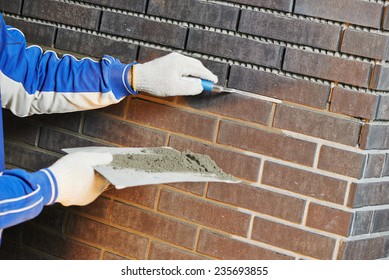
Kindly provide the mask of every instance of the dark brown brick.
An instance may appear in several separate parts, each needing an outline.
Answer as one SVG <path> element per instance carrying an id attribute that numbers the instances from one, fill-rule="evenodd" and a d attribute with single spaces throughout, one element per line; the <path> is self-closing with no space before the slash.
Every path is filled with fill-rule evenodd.
<path id="1" fill-rule="evenodd" d="M 353 208 L 357 208 L 367 206 L 382 205 L 389 204 L 389 182 L 375 182 L 373 183 L 352 183 L 349 196 L 348 202 L 348 206 Z"/>
<path id="2" fill-rule="evenodd" d="M 101 12 L 97 9 L 79 6 L 68 3 L 61 2 L 50 0 L 25 0 L 23 7 L 23 15 L 27 16 L 40 18 L 46 20 L 70 25 L 84 28 L 89 29 L 97 30 L 99 22 Z"/>
<path id="3" fill-rule="evenodd" d="M 5 157 L 6 163 L 25 169 L 32 171 L 36 171 L 43 168 L 46 168 L 53 164 L 58 158 L 50 154 L 47 154 L 41 151 L 39 151 L 32 147 L 31 148 L 24 146 L 18 145 L 13 143 L 7 142 L 5 145 Z"/>
<path id="4" fill-rule="evenodd" d="M 343 52 L 355 55 L 377 59 L 388 59 L 388 51 L 389 37 L 386 35 L 350 29 L 345 29 L 344 36 L 342 41 L 341 50 Z"/>
<path id="5" fill-rule="evenodd" d="M 256 70 L 233 65 L 230 73 L 228 86 L 234 88 L 262 95 L 290 101 L 310 106 L 324 109 L 327 103 L 330 89 L 329 85 L 321 84 L 294 78 Z"/>
<path id="6" fill-rule="evenodd" d="M 139 147 L 160 146 L 164 145 L 166 137 L 166 132 L 163 132 L 146 128 L 136 125 L 104 116 L 95 114 L 87 114 L 85 118 L 84 131 L 83 129 L 84 134 L 125 146 Z"/>
<path id="7" fill-rule="evenodd" d="M 149 241 L 147 238 L 128 232 L 85 218 L 79 216 L 71 215 L 68 222 L 66 233 L 71 237 L 83 240 L 89 243 L 96 244 L 108 249 L 112 252 L 138 259 L 145 259 Z"/>
<path id="8" fill-rule="evenodd" d="M 338 255 L 338 259 L 351 260 L 370 260 L 375 259 L 384 258 L 389 256 L 389 236 L 383 236 L 381 237 L 377 237 L 346 241 L 342 242 L 339 251 Z"/>
<path id="9" fill-rule="evenodd" d="M 11 1 L 2 1 L 1 4 L 1 10 L 2 12 L 6 11 L 7 12 L 19 14 L 21 10 L 23 0 L 15 0 Z"/>
<path id="10" fill-rule="evenodd" d="M 212 93 L 206 93 L 191 97 L 185 97 L 178 99 L 179 104 L 187 105 L 193 108 L 211 112 L 230 117 L 267 125 L 270 123 L 272 114 L 272 103 L 241 95 L 234 94 Z"/>
<path id="11" fill-rule="evenodd" d="M 207 197 L 219 201 L 242 208 L 246 208 L 253 211 L 291 221 L 297 223 L 301 222 L 305 206 L 305 201 L 301 199 L 291 197 L 255 187 L 242 184 L 211 183 L 208 188 Z"/>
<path id="12" fill-rule="evenodd" d="M 147 12 L 150 14 L 163 17 L 171 18 L 184 21 L 189 22 L 226 29 L 235 30 L 238 20 L 239 8 L 225 5 L 220 5 L 194 0 L 183 0 L 179 1 L 173 0 L 150 0 L 149 3 Z"/>
<path id="13" fill-rule="evenodd" d="M 80 53 L 99 58 L 105 55 L 110 55 L 124 62 L 128 63 L 134 61 L 136 57 L 138 47 L 134 45 L 120 41 L 105 38 L 81 32 L 72 31 L 72 30 L 59 29 L 57 34 L 55 47 L 59 49 Z"/>
<path id="14" fill-rule="evenodd" d="M 0 252 L 0 260 L 24 260 L 22 261 L 29 260 L 52 260 L 53 258 L 42 252 L 34 251 L 27 247 L 21 244 L 17 243 L 9 242 L 6 240 L 2 240 L 2 244 Z"/>
<path id="15" fill-rule="evenodd" d="M 242 11 L 238 30 L 241 32 L 274 39 L 326 49 L 337 51 L 341 32 L 341 27 L 336 25 L 325 24 L 307 20 L 256 11 L 243 9 Z"/>
<path id="16" fill-rule="evenodd" d="M 345 236 L 349 236 L 350 231 L 353 218 L 353 213 L 331 208 L 318 204 L 314 203 L 310 203 L 307 216 L 306 226 L 314 228 L 339 235 Z"/>
<path id="17" fill-rule="evenodd" d="M 366 155 L 352 152 L 331 147 L 327 146 L 322 146 L 320 151 L 320 155 L 318 164 L 318 168 L 339 174 L 359 179 L 361 178 L 364 170 L 365 164 Z"/>
<path id="18" fill-rule="evenodd" d="M 383 29 L 388 30 L 389 30 L 389 9 L 387 5 L 384 9 L 383 22 Z"/>
<path id="19" fill-rule="evenodd" d="M 263 259 L 270 260 L 289 260 L 294 258 L 289 256 L 271 251 L 251 244 L 236 240 L 232 238 L 211 232 L 210 231 L 202 230 L 200 234 L 198 247 L 197 251 L 204 254 L 220 259 L 229 260 L 259 260 Z"/>
<path id="20" fill-rule="evenodd" d="M 295 13 L 338 21 L 351 23 L 359 25 L 378 28 L 380 27 L 383 4 L 358 0 L 329 0 L 325 1 L 317 0 L 296 0 L 294 10 Z"/>
<path id="21" fill-rule="evenodd" d="M 184 48 L 187 29 L 186 27 L 164 22 L 160 22 L 135 16 L 112 12 L 104 11 L 100 27 L 101 31 L 130 38 L 147 41 L 178 48 Z"/>
<path id="22" fill-rule="evenodd" d="M 100 255 L 101 249 L 94 247 L 69 239 L 59 236 L 53 234 L 33 227 L 29 227 L 26 229 L 29 233 L 24 235 L 24 244 L 30 247 L 58 258 L 66 260 L 95 260 L 99 259 Z"/>
<path id="23" fill-rule="evenodd" d="M 63 128 L 70 131 L 79 132 L 81 124 L 82 114 L 84 113 L 79 112 L 76 112 L 72 113 L 68 113 L 52 114 L 34 115 L 28 118 L 37 121 L 43 125 L 41 126 L 54 126 L 57 128 Z"/>
<path id="24" fill-rule="evenodd" d="M 280 68 L 282 56 L 284 48 L 279 46 L 244 38 L 224 34 L 208 31 L 197 29 L 190 29 L 188 37 L 187 50 L 223 57 L 235 60 L 277 68 Z"/>
<path id="25" fill-rule="evenodd" d="M 113 188 L 104 194 L 126 201 L 144 206 L 151 208 L 154 208 L 155 202 L 159 189 L 158 185 L 143 185 L 145 186 L 129 187 L 131 188 L 119 189 Z"/>
<path id="26" fill-rule="evenodd" d="M 55 206 L 48 206 L 44 207 L 42 211 L 37 217 L 30 221 L 31 223 L 32 224 L 37 225 L 43 228 L 49 228 L 51 232 L 62 233 L 62 232 L 66 217 L 66 209 L 58 204 L 53 205 Z"/>
<path id="27" fill-rule="evenodd" d="M 370 120 L 375 118 L 378 103 L 379 99 L 379 96 L 361 92 L 346 89 L 339 87 L 334 87 L 332 94 L 332 98 L 331 102 L 330 111 L 340 113 Z"/>
<path id="28" fill-rule="evenodd" d="M 320 111 L 314 111 L 296 107 L 277 104 L 273 126 L 284 130 L 288 130 L 303 134 L 308 135 L 343 144 L 352 146 L 356 146 L 358 142 L 360 130 L 362 125 L 358 122 L 346 119 L 340 118 L 334 115 L 330 115 Z"/>
<path id="29" fill-rule="evenodd" d="M 186 251 L 179 249 L 163 244 L 155 242 L 152 242 L 151 245 L 150 249 L 150 253 L 148 259 L 153 260 L 206 260 L 206 258 Z"/>
<path id="30" fill-rule="evenodd" d="M 221 121 L 218 138 L 218 143 L 229 145 L 242 149 L 286 160 L 306 165 L 312 165 L 316 148 L 316 144 L 289 137 L 282 133 L 276 133 L 249 127 L 228 121 Z"/>
<path id="31" fill-rule="evenodd" d="M 112 253 L 105 251 L 103 255 L 103 260 L 124 260 L 127 258 L 122 257 Z"/>
<path id="32" fill-rule="evenodd" d="M 158 210 L 190 221 L 221 230 L 236 235 L 243 236 L 247 236 L 250 220 L 250 216 L 232 209 L 215 204 L 205 200 L 182 194 L 170 191 L 162 190 L 159 203 Z"/>
<path id="33" fill-rule="evenodd" d="M 354 60 L 313 52 L 287 48 L 283 66 L 283 70 L 332 81 L 339 82 L 368 88 L 367 87 L 369 86 L 370 76 L 372 68 L 372 64 L 366 62 Z"/>
<path id="34" fill-rule="evenodd" d="M 60 153 L 65 153 L 60 149 L 67 148 L 81 147 L 90 146 L 96 146 L 100 144 L 84 138 L 80 135 L 75 135 L 67 134 L 62 132 L 47 128 L 43 127 L 39 139 L 39 147 Z"/>
<path id="35" fill-rule="evenodd" d="M 383 172 L 384 164 L 386 155 L 384 154 L 369 154 L 365 170 L 364 177 L 367 178 L 380 178 Z"/>
<path id="36" fill-rule="evenodd" d="M 205 182 L 181 182 L 177 183 L 173 183 L 169 184 L 171 186 L 178 189 L 189 192 L 196 195 L 203 196 L 205 192 L 205 190 L 207 183 Z"/>
<path id="37" fill-rule="evenodd" d="M 252 235 L 252 239 L 292 251 L 318 259 L 331 259 L 335 246 L 335 240 L 321 235 L 309 232 L 296 228 L 276 223 L 271 221 L 256 217 L 254 220 Z"/>
<path id="38" fill-rule="evenodd" d="M 217 120 L 216 118 L 189 112 L 183 110 L 168 106 L 147 101 L 139 99 L 132 99 L 130 105 L 127 118 L 140 123 L 150 125 L 174 132 L 177 132 L 208 140 L 213 140 L 217 124 Z"/>
<path id="39" fill-rule="evenodd" d="M 56 27 L 50 25 L 46 25 L 38 23 L 30 22 L 24 20 L 11 18 L 12 17 L 4 17 L 7 24 L 12 26 L 21 30 L 25 36 L 26 40 L 29 44 L 39 44 L 51 47 L 54 43 L 55 37 Z"/>
<path id="40" fill-rule="evenodd" d="M 365 124 L 362 130 L 360 143 L 360 147 L 363 149 L 369 150 L 376 149 L 388 149 L 389 147 L 389 127 L 386 123 L 382 123 L 374 124 L 376 123 L 372 123 L 370 124 Z"/>
<path id="41" fill-rule="evenodd" d="M 264 167 L 261 183 L 304 195 L 331 202 L 339 204 L 344 204 L 345 195 L 347 188 L 347 182 L 342 180 L 298 169 L 266 161 Z"/>
<path id="42" fill-rule="evenodd" d="M 88 215 L 103 219 L 107 219 L 109 217 L 110 211 L 111 202 L 108 198 L 101 196 L 99 196 L 96 200 L 89 204 L 84 206 L 79 206 L 81 207 L 74 206 L 73 208 L 79 211 L 80 212 L 88 214 Z"/>
<path id="43" fill-rule="evenodd" d="M 174 136 L 171 136 L 169 146 L 179 150 L 184 150 L 188 149 L 194 152 L 208 155 L 215 161 L 218 166 L 226 172 L 240 178 L 246 179 L 252 181 L 256 181 L 258 177 L 259 167 L 260 169 L 261 160 L 260 159 L 234 152 L 221 148 L 214 146 L 209 145 L 196 142 L 183 138 L 172 135 Z"/>
<path id="44" fill-rule="evenodd" d="M 146 4 L 147 0 L 133 0 L 129 1 L 125 0 L 81 0 L 81 2 L 85 2 L 99 5 L 106 6 L 113 8 L 117 8 L 127 10 L 141 12 L 145 12 L 146 8 Z"/>
<path id="45" fill-rule="evenodd" d="M 111 221 L 116 224 L 127 227 L 147 235 L 150 235 L 174 244 L 182 246 L 190 249 L 194 248 L 197 228 L 196 226 L 177 221 L 163 216 L 159 214 L 147 211 L 128 205 L 118 202 L 114 202 L 113 205 L 111 217 Z"/>
<path id="46" fill-rule="evenodd" d="M 19 142 L 31 145 L 35 145 L 36 140 L 39 132 L 39 128 L 38 125 L 30 123 L 25 120 L 18 117 L 14 115 L 8 110 L 3 110 L 3 122 L 4 136 L 5 140 Z"/>
<path id="47" fill-rule="evenodd" d="M 356 211 L 354 214 L 354 218 L 353 225 L 352 230 L 353 228 L 352 235 L 357 235 L 368 234 L 370 231 L 372 221 L 373 217 L 373 211 Z"/>
<path id="48" fill-rule="evenodd" d="M 293 0 L 276 0 L 278 1 L 270 0 L 227 0 L 227 2 L 233 2 L 235 3 L 248 5 L 267 8 L 280 10 L 285 11 L 290 11 L 292 10 Z"/>

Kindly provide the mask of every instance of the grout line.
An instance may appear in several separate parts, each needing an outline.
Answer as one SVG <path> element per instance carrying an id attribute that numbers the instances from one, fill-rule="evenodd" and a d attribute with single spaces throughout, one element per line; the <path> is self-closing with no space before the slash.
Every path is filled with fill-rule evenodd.
<path id="1" fill-rule="evenodd" d="M 313 167 L 314 169 L 318 169 L 319 158 L 320 156 L 320 152 L 322 145 L 323 144 L 317 144 L 315 154 L 313 163 Z"/>

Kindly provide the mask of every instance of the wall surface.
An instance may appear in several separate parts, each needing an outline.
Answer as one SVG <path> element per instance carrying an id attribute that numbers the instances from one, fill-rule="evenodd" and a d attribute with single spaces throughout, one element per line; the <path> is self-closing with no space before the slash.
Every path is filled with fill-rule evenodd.
<path id="1" fill-rule="evenodd" d="M 218 76 L 222 85 L 283 100 L 283 104 L 276 104 L 249 97 L 231 94 L 204 94 L 195 97 L 155 98 L 142 94 L 102 110 L 32 117 L 20 119 L 5 111 L 6 158 L 9 167 L 21 167 L 32 171 L 48 166 L 62 155 L 61 148 L 94 145 L 141 147 L 166 146 L 208 154 L 226 171 L 241 179 L 241 184 L 191 183 L 146 186 L 106 192 L 93 203 L 85 207 L 47 206 L 38 218 L 6 230 L 0 256 L 4 259 L 376 259 L 389 257 L 389 77 L 389 11 L 384 0 L 237 0 L 225 1 L 171 0 L 87 0 L 83 1 L 14 0 L 2 2 L 3 13 L 8 24 L 23 30 L 29 43 L 78 57 L 88 56 L 97 59 L 108 53 L 126 62 L 137 61 L 145 62 L 175 50 L 199 59 Z"/>

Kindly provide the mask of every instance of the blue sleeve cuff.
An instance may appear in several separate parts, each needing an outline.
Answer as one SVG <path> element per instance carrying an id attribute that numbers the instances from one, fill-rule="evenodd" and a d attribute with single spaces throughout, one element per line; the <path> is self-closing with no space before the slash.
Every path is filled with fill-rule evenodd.
<path id="1" fill-rule="evenodd" d="M 139 93 L 135 91 L 134 91 L 129 82 L 128 81 L 127 76 L 133 65 L 137 63 L 138 62 L 134 62 L 130 64 L 122 64 L 117 60 L 113 62 L 112 62 L 110 66 L 109 78 L 112 91 L 118 100 L 128 95 L 134 95 Z"/>
<path id="2" fill-rule="evenodd" d="M 54 175 L 53 174 L 49 169 L 43 169 L 39 171 L 32 173 L 31 176 L 33 183 L 40 186 L 41 188 L 43 199 L 43 204 L 46 205 L 50 205 L 54 203 L 56 201 L 58 193 L 57 182 Z"/>

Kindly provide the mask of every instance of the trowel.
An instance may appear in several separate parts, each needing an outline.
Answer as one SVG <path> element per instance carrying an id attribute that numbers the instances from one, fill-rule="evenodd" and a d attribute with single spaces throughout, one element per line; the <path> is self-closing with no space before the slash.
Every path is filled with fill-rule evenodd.
<path id="1" fill-rule="evenodd" d="M 157 184 L 184 182 L 215 182 L 238 183 L 240 181 L 232 176 L 226 177 L 221 176 L 215 173 L 181 172 L 168 171 L 160 172 L 151 172 L 147 170 L 128 168 L 119 169 L 111 164 L 107 165 L 93 166 L 96 171 L 104 177 L 113 185 L 118 189 L 137 186 Z M 131 148 L 105 147 L 94 146 L 92 147 L 86 147 L 62 149 L 65 153 L 84 152 L 91 152 L 110 153 L 113 155 L 120 154 L 141 156 L 146 158 L 149 156 L 153 155 L 153 148 Z M 161 147 L 164 149 L 169 149 L 178 152 L 170 147 Z"/>
<path id="2" fill-rule="evenodd" d="M 214 84 L 212 81 L 202 79 L 201 81 L 201 85 L 202 85 L 204 91 L 218 93 L 233 93 L 242 95 L 262 100 L 274 103 L 282 103 L 282 100 L 261 95 L 243 91 L 235 89 L 229 88 Z"/>

